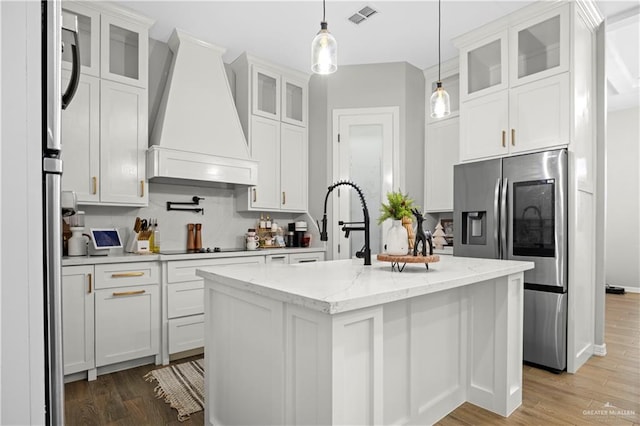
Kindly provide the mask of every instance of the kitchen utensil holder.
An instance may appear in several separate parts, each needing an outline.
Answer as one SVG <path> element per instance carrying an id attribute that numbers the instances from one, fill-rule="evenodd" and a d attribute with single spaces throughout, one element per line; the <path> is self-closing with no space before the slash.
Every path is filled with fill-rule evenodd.
<path id="1" fill-rule="evenodd" d="M 127 244 L 125 248 L 125 251 L 129 253 L 135 253 L 137 250 L 138 233 L 132 230 L 130 233 L 129 238 Z"/>
<path id="2" fill-rule="evenodd" d="M 204 200 L 204 198 L 196 196 L 193 196 L 191 202 L 175 202 L 167 201 L 167 211 L 173 211 L 171 210 L 180 211 L 192 211 L 204 215 L 204 208 L 200 207 L 193 208 L 185 207 L 179 207 L 177 208 L 173 206 L 198 206 L 200 200 Z"/>

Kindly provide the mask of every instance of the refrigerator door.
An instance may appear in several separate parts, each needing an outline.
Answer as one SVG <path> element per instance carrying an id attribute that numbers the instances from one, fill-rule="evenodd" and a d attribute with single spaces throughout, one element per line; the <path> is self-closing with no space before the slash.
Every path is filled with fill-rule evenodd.
<path id="1" fill-rule="evenodd" d="M 508 182 L 506 196 L 508 208 L 506 251 L 502 258 L 535 262 L 535 269 L 524 272 L 525 285 L 541 290 L 548 286 L 566 290 L 567 284 L 567 150 L 556 150 L 507 158 L 503 160 L 503 176 Z"/>
<path id="2" fill-rule="evenodd" d="M 454 228 L 454 252 L 456 256 L 488 258 L 500 258 L 499 229 L 499 204 L 501 185 L 501 159 L 454 165 L 454 214 L 453 218 Z"/>
<path id="3" fill-rule="evenodd" d="M 62 338 L 62 302 L 61 269 L 62 248 L 61 187 L 62 161 L 59 159 L 45 158 L 43 166 L 44 176 L 44 203 L 45 208 L 44 215 L 45 232 L 44 239 L 45 257 L 46 261 L 45 274 L 47 309 L 47 387 L 47 418 L 49 424 L 58 425 L 64 424 L 64 412 L 63 408 L 64 394 Z"/>
<path id="4" fill-rule="evenodd" d="M 523 353 L 524 361 L 560 371 L 566 369 L 566 329 L 567 307 L 567 294 L 530 290 L 525 289 L 524 300 L 523 343 Z"/>

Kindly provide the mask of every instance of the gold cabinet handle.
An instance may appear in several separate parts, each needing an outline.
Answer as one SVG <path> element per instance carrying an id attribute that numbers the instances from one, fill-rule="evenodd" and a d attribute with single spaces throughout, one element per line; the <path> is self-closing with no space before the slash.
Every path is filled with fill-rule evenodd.
<path id="1" fill-rule="evenodd" d="M 253 196 L 253 202 L 255 203 L 257 200 L 257 190 L 254 186 L 254 188 L 252 188 Z"/>
<path id="2" fill-rule="evenodd" d="M 286 203 L 286 194 L 284 190 L 282 193 L 282 204 L 285 205 Z"/>
<path id="3" fill-rule="evenodd" d="M 516 142 L 515 144 L 515 129 L 511 129 L 511 142 L 512 146 L 515 146 Z"/>
<path id="4" fill-rule="evenodd" d="M 111 294 L 115 297 L 124 296 L 136 295 L 143 294 L 147 291 L 145 290 L 135 290 L 137 291 L 118 292 L 114 292 Z"/>
<path id="5" fill-rule="evenodd" d="M 90 272 L 88 275 L 88 279 L 89 287 L 88 294 L 91 294 L 92 292 L 92 275 Z"/>
<path id="6" fill-rule="evenodd" d="M 506 131 L 503 130 L 502 133 L 502 147 L 506 147 Z"/>
<path id="7" fill-rule="evenodd" d="M 141 189 L 141 194 L 140 196 L 141 198 L 144 197 L 145 189 L 144 180 L 142 180 L 140 181 Z"/>
<path id="8" fill-rule="evenodd" d="M 113 278 L 117 278 L 134 277 L 139 277 L 144 275 L 144 272 L 127 272 L 125 273 L 114 273 L 110 276 Z"/>
<path id="9" fill-rule="evenodd" d="M 92 192 L 94 195 L 97 194 L 97 177 L 95 176 L 93 177 L 92 178 Z"/>

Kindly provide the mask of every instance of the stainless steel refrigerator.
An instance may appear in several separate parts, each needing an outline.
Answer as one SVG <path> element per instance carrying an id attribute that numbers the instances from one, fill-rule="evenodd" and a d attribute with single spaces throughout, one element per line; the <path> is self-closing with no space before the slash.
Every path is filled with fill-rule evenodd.
<path id="1" fill-rule="evenodd" d="M 43 237 L 44 253 L 44 277 L 46 333 L 45 338 L 46 345 L 45 364 L 46 419 L 47 424 L 64 425 L 64 385 L 63 381 L 61 261 L 62 255 L 62 216 L 61 191 L 62 161 L 60 157 L 62 149 L 60 130 L 61 110 L 69 104 L 77 88 L 80 64 L 76 17 L 66 13 L 63 18 L 60 1 L 41 1 L 42 19 L 42 42 L 41 46 L 43 118 L 42 141 L 43 173 L 43 213 L 44 233 Z M 61 85 L 61 54 L 63 48 L 71 50 L 73 67 L 71 80 L 63 95 Z M 62 46 L 62 31 L 69 31 L 72 42 Z"/>
<path id="2" fill-rule="evenodd" d="M 454 166 L 454 252 L 456 256 L 475 257 L 531 261 L 535 263 L 535 268 L 524 273 L 524 361 L 554 371 L 566 370 L 567 278 L 567 166 L 567 151 L 563 149 L 458 165 Z"/>

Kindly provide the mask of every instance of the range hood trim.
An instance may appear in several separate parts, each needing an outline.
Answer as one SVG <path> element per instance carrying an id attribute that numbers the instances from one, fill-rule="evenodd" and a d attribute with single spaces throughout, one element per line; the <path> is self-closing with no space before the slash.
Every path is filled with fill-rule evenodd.
<path id="1" fill-rule="evenodd" d="M 215 182 L 251 186 L 257 185 L 258 167 L 258 161 L 210 155 L 155 146 L 151 146 L 147 151 L 147 178 L 152 182 L 156 180 L 165 182 L 169 179 L 175 179 L 177 184 L 182 179 L 190 181 Z"/>

